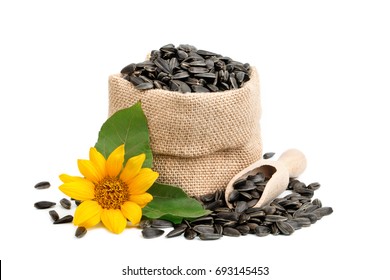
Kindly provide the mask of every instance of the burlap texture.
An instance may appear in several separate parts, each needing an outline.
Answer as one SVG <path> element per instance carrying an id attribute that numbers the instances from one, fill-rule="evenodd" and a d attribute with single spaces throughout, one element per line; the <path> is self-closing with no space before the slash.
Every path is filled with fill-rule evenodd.
<path id="1" fill-rule="evenodd" d="M 259 84 L 258 76 L 255 68 L 252 68 L 250 80 L 241 89 L 209 93 L 181 93 L 155 89 L 143 91 L 139 91 L 129 82 L 122 78 L 120 74 L 110 75 L 109 80 L 109 116 L 119 110 L 131 106 L 140 100 L 148 122 L 150 137 L 150 142 L 154 157 L 153 164 L 153 169 L 160 173 L 159 182 L 174 184 L 180 187 L 190 195 L 200 195 L 225 188 L 230 179 L 241 170 L 261 157 L 262 149 L 260 134 L 260 122 L 261 110 Z"/>

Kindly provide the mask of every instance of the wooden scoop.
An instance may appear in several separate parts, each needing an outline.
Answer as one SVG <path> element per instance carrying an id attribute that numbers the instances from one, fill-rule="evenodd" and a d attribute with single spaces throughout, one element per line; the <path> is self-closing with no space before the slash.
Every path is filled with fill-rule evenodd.
<path id="1" fill-rule="evenodd" d="M 225 191 L 225 200 L 230 209 L 234 206 L 228 201 L 230 193 L 234 190 L 233 185 L 238 179 L 246 179 L 248 175 L 254 175 L 261 171 L 264 174 L 266 178 L 270 178 L 266 185 L 261 197 L 254 207 L 261 207 L 266 205 L 285 191 L 288 185 L 290 176 L 292 178 L 298 177 L 305 170 L 307 162 L 303 153 L 296 149 L 289 149 L 282 154 L 277 161 L 271 160 L 266 160 L 262 159 L 252 164 L 240 172 L 235 176 L 232 179 L 228 184 Z"/>

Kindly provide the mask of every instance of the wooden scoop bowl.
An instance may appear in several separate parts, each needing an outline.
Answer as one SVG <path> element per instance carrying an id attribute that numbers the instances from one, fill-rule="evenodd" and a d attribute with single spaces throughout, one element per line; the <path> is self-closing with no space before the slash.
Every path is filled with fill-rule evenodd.
<path id="1" fill-rule="evenodd" d="M 296 149 L 289 149 L 282 154 L 277 161 L 271 160 L 266 160 L 262 159 L 252 164 L 234 176 L 227 186 L 225 192 L 225 200 L 229 208 L 233 208 L 233 205 L 228 200 L 230 193 L 234 190 L 233 185 L 237 180 L 244 179 L 249 175 L 254 175 L 261 171 L 264 174 L 266 178 L 270 178 L 266 185 L 262 195 L 257 203 L 254 207 L 261 207 L 268 204 L 286 190 L 289 182 L 289 177 L 294 178 L 299 176 L 305 170 L 307 162 L 306 163 L 306 158 L 302 152 Z"/>

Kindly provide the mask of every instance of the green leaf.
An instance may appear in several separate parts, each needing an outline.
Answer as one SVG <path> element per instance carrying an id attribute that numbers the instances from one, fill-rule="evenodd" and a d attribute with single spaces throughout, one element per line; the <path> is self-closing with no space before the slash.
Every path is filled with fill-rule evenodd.
<path id="1" fill-rule="evenodd" d="M 191 198 L 181 189 L 177 187 L 159 183 L 156 183 L 147 191 L 153 196 L 153 200 L 143 208 L 143 214 L 146 218 L 153 219 L 161 218 L 162 219 L 168 220 L 176 224 L 181 222 L 183 218 L 187 218 L 191 219 L 207 215 L 211 212 L 203 208 L 202 204 L 195 199 Z"/>
<path id="2" fill-rule="evenodd" d="M 141 103 L 139 102 L 128 108 L 120 110 L 115 113 L 102 125 L 95 148 L 107 159 L 111 152 L 119 146 L 125 143 L 125 159 L 124 164 L 130 158 L 145 152 L 146 158 L 143 167 L 152 167 L 152 152 L 150 147 L 149 134 L 146 118 L 141 107 Z"/>

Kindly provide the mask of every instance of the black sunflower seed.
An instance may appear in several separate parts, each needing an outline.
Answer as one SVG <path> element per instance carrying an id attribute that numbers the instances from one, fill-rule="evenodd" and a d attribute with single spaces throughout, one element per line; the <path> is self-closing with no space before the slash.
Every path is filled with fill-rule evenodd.
<path id="1" fill-rule="evenodd" d="M 156 219 L 151 221 L 151 227 L 156 228 L 166 228 L 173 227 L 173 226 L 172 222 L 166 220 Z"/>
<path id="2" fill-rule="evenodd" d="M 60 203 L 62 207 L 66 209 L 70 209 L 71 207 L 71 203 L 68 199 L 64 198 L 60 200 Z"/>
<path id="3" fill-rule="evenodd" d="M 261 237 L 269 235 L 271 232 L 270 228 L 266 226 L 257 226 L 255 229 L 255 233 L 256 235 Z"/>
<path id="4" fill-rule="evenodd" d="M 265 153 L 263 156 L 263 159 L 267 159 L 271 158 L 276 154 L 273 152 L 267 152 L 269 153 Z"/>
<path id="5" fill-rule="evenodd" d="M 47 181 L 43 181 L 38 183 L 33 187 L 36 189 L 46 189 L 50 187 L 50 183 Z"/>
<path id="6" fill-rule="evenodd" d="M 239 237 L 241 235 L 240 231 L 232 227 L 228 227 L 228 226 L 223 228 L 223 235 L 229 236 L 232 237 Z"/>
<path id="7" fill-rule="evenodd" d="M 160 236 L 164 234 L 164 230 L 159 229 L 155 228 L 147 227 L 142 230 L 142 236 L 147 239 L 155 238 Z"/>
<path id="8" fill-rule="evenodd" d="M 50 209 L 49 214 L 53 221 L 57 221 L 59 219 L 59 215 L 58 214 L 55 210 L 51 210 Z"/>
<path id="9" fill-rule="evenodd" d="M 208 233 L 206 234 L 200 234 L 199 237 L 201 240 L 216 240 L 221 238 L 222 236 L 222 235 L 215 233 Z"/>
<path id="10" fill-rule="evenodd" d="M 292 225 L 286 222 L 280 221 L 275 223 L 277 224 L 276 225 L 282 234 L 287 235 L 291 235 L 294 231 L 294 229 Z"/>
<path id="11" fill-rule="evenodd" d="M 287 217 L 276 215 L 269 215 L 265 216 L 265 221 L 270 222 L 286 221 L 287 221 Z"/>
<path id="12" fill-rule="evenodd" d="M 185 230 L 184 237 L 189 240 L 190 240 L 194 239 L 197 235 L 197 231 L 196 233 L 193 229 L 190 228 L 188 228 Z"/>
<path id="13" fill-rule="evenodd" d="M 70 223 L 73 221 L 73 216 L 71 215 L 67 215 L 53 222 L 53 224 L 57 224 Z"/>
<path id="14" fill-rule="evenodd" d="M 177 227 L 171 231 L 165 236 L 168 238 L 170 238 L 179 236 L 183 234 L 187 228 L 187 225 L 181 225 Z"/>
<path id="15" fill-rule="evenodd" d="M 51 207 L 57 204 L 55 202 L 45 201 L 39 201 L 34 204 L 34 207 L 38 209 L 46 209 Z"/>
<path id="16" fill-rule="evenodd" d="M 140 90 L 144 90 L 151 89 L 154 87 L 153 83 L 146 82 L 138 84 L 135 88 Z"/>
<path id="17" fill-rule="evenodd" d="M 78 227 L 75 232 L 75 237 L 80 238 L 82 238 L 87 233 L 87 229 L 84 227 Z"/>

